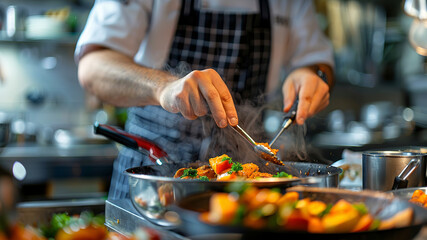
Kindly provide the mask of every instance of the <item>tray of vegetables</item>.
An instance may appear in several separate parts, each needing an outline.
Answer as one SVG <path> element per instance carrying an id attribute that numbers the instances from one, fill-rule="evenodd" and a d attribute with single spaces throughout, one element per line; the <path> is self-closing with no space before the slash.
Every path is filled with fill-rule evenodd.
<path id="1" fill-rule="evenodd" d="M 205 193 L 191 196 L 179 202 L 175 209 L 182 221 L 181 230 L 190 236 L 195 237 L 208 234 L 229 233 L 237 234 L 238 239 L 276 239 L 280 237 L 297 237 L 303 239 L 410 239 L 416 236 L 427 221 L 427 210 L 417 205 L 385 193 L 369 191 L 356 192 L 342 189 L 303 187 L 305 186 L 300 186 L 289 188 L 284 192 L 274 189 L 264 189 L 251 186 L 238 186 L 226 193 Z"/>

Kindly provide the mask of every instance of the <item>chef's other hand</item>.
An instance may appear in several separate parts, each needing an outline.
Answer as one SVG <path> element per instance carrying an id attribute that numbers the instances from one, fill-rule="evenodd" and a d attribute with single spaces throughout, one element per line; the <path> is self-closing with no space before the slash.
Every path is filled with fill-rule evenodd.
<path id="1" fill-rule="evenodd" d="M 208 69 L 200 71 L 193 71 L 184 77 L 180 79 L 167 83 L 164 88 L 160 89 L 158 93 L 160 105 L 166 110 L 173 113 L 180 113 L 186 118 L 192 120 L 205 115 L 210 111 L 218 127 L 223 128 L 229 124 L 233 126 L 238 125 L 238 117 L 232 97 L 225 83 L 216 71 L 212 69 Z"/>
<path id="2" fill-rule="evenodd" d="M 305 67 L 294 70 L 286 79 L 283 86 L 282 91 L 284 95 L 284 111 L 288 113 L 298 93 L 299 101 L 296 119 L 298 125 L 302 125 L 307 118 L 311 117 L 328 106 L 330 94 L 329 91 L 329 87 L 310 67 Z"/>

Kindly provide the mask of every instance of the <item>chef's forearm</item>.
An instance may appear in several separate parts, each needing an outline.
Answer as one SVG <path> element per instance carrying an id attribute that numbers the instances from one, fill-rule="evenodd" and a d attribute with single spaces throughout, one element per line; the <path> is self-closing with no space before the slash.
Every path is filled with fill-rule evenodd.
<path id="1" fill-rule="evenodd" d="M 117 106 L 123 107 L 151 105 L 159 105 L 158 96 L 159 92 L 165 85 L 168 82 L 177 78 L 163 71 L 149 68 L 138 65 L 129 57 L 123 54 L 107 49 L 101 49 L 86 54 L 79 62 L 78 72 L 80 84 L 87 90 L 104 102 Z"/>

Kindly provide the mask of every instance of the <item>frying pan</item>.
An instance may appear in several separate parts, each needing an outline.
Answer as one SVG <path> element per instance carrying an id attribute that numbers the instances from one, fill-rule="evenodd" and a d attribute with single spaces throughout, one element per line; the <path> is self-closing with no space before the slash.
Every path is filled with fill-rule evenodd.
<path id="1" fill-rule="evenodd" d="M 184 198 L 191 195 L 205 192 L 218 191 L 225 191 L 229 183 L 237 181 L 204 181 L 196 179 L 187 179 L 173 178 L 176 171 L 181 168 L 196 168 L 208 164 L 200 161 L 189 163 L 174 162 L 173 159 L 169 159 L 167 153 L 153 143 L 143 138 L 131 134 L 111 126 L 95 123 L 95 133 L 103 135 L 109 138 L 133 149 L 141 152 L 147 154 L 155 165 L 150 166 L 136 167 L 128 169 L 124 172 L 128 177 L 129 187 L 129 192 L 131 201 L 139 213 L 148 220 L 155 224 L 168 228 L 174 228 L 179 225 L 179 220 L 169 211 L 169 207 Z M 283 171 L 296 177 L 292 179 L 284 178 L 265 178 L 251 181 L 256 187 L 263 187 L 285 189 L 290 186 L 299 185 L 322 187 L 337 187 L 339 175 L 342 171 L 342 169 L 322 164 L 299 162 L 284 162 L 285 166 L 271 164 L 262 171 L 272 174 Z M 250 181 L 238 180 L 239 183 L 247 183 Z"/>
<path id="2" fill-rule="evenodd" d="M 381 219 L 386 219 L 407 208 L 412 208 L 414 211 L 414 217 L 411 225 L 406 227 L 383 230 L 369 231 L 353 233 L 314 233 L 267 229 L 258 230 L 241 227 L 208 224 L 199 220 L 200 213 L 208 211 L 209 207 L 209 199 L 212 193 L 204 193 L 187 197 L 178 202 L 173 210 L 179 215 L 182 222 L 179 229 L 186 235 L 196 239 L 200 236 L 211 234 L 211 235 L 228 233 L 236 239 L 320 239 L 326 239 L 330 240 L 341 239 L 383 239 L 392 240 L 411 239 L 415 237 L 427 222 L 427 210 L 401 199 L 394 197 L 390 194 L 379 192 L 368 191 L 356 192 L 342 189 L 320 188 L 299 186 L 286 189 L 289 191 L 295 191 L 299 192 L 301 198 L 309 198 L 323 201 L 327 203 L 335 203 L 340 199 L 344 199 L 350 202 L 364 202 L 372 215 Z"/>

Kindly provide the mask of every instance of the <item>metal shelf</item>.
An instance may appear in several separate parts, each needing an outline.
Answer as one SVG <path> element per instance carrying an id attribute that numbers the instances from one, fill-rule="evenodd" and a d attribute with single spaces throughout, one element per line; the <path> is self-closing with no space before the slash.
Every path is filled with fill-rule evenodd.
<path id="1" fill-rule="evenodd" d="M 75 45 L 77 41 L 79 34 L 77 33 L 73 33 L 65 34 L 62 36 L 41 38 L 43 37 L 37 38 L 27 37 L 25 36 L 25 32 L 18 33 L 16 36 L 12 37 L 8 37 L 4 31 L 0 31 L 0 43 L 54 43 L 58 44 Z"/>

